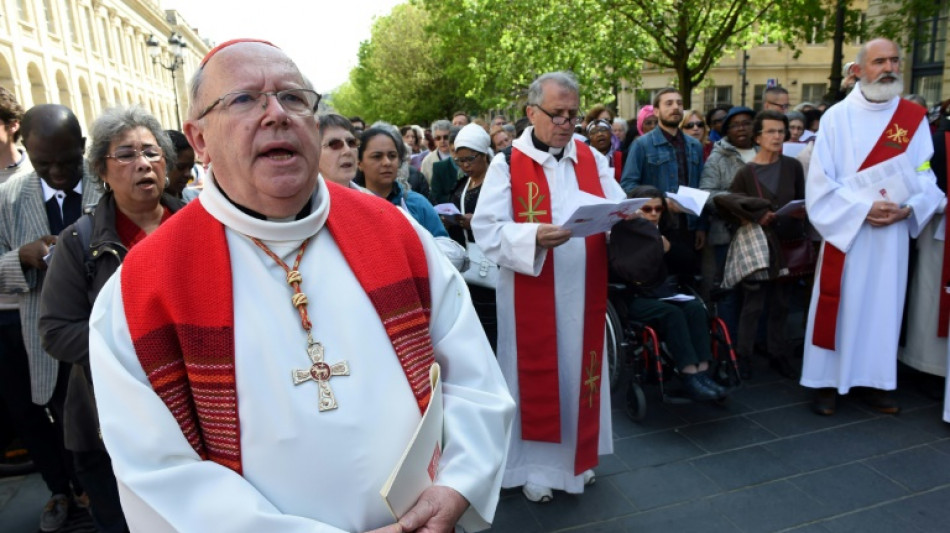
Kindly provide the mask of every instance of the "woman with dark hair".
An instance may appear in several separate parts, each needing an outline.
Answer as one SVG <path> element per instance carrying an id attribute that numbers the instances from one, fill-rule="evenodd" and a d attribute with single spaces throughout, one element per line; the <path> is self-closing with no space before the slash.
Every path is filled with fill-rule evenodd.
<path id="1" fill-rule="evenodd" d="M 706 113 L 705 120 L 706 123 L 709 128 L 709 140 L 714 143 L 723 138 L 723 132 L 722 130 L 725 118 L 732 106 L 728 105 L 720 105 L 711 109 Z"/>
<path id="2" fill-rule="evenodd" d="M 357 137 L 357 132 L 349 120 L 339 114 L 327 114 L 320 117 L 319 126 L 322 144 L 322 148 L 319 166 L 320 173 L 325 179 L 344 186 L 349 187 L 357 172 L 357 149 L 360 143 Z"/>
<path id="3" fill-rule="evenodd" d="M 78 476 L 90 498 L 91 515 L 100 531 L 122 531 L 128 529 L 120 506 L 114 473 L 101 437 L 89 364 L 88 324 L 93 305 L 101 289 L 119 267 L 129 250 L 154 231 L 182 206 L 180 201 L 165 193 L 168 168 L 176 165 L 174 146 L 156 119 L 137 106 L 109 109 L 94 122 L 88 157 L 89 167 L 95 175 L 94 181 L 105 190 L 94 212 L 85 215 L 62 232 L 46 274 L 44 290 L 41 297 L 39 326 L 44 347 L 51 356 L 72 365 L 64 411 L 66 447 L 72 451 Z"/>
<path id="4" fill-rule="evenodd" d="M 641 218 L 621 222 L 611 233 L 610 260 L 615 273 L 628 283 L 631 299 L 627 307 L 630 318 L 651 326 L 670 350 L 682 379 L 685 393 L 694 400 L 711 400 L 721 398 L 729 392 L 715 380 L 708 373 L 712 359 L 708 319 L 704 305 L 698 298 L 685 301 L 664 301 L 679 292 L 676 276 L 669 276 L 668 272 L 677 270 L 679 258 L 674 246 L 662 232 L 669 219 L 665 194 L 653 186 L 638 186 L 629 193 L 629 198 L 650 198 L 640 209 Z"/>
<path id="5" fill-rule="evenodd" d="M 767 348 L 771 366 L 782 375 L 791 379 L 797 378 L 799 372 L 792 366 L 791 351 L 785 333 L 791 284 L 779 279 L 788 271 L 782 252 L 781 241 L 797 241 L 805 238 L 805 212 L 803 206 L 792 214 L 776 215 L 777 210 L 792 201 L 804 199 L 805 192 L 803 167 L 796 159 L 782 155 L 782 146 L 790 136 L 787 117 L 779 111 L 765 110 L 756 115 L 753 122 L 753 137 L 759 149 L 754 158 L 737 173 L 730 189 L 731 193 L 715 197 L 716 205 L 722 215 L 736 224 L 755 224 L 761 227 L 768 242 L 769 262 L 767 279 L 759 280 L 743 279 L 740 284 L 743 296 L 737 336 L 737 351 L 740 358 L 740 369 L 748 375 L 760 318 L 768 301 Z M 747 202 L 748 197 L 761 201 L 754 204 Z"/>
<path id="6" fill-rule="evenodd" d="M 182 199 L 182 193 L 190 181 L 194 178 L 193 169 L 195 162 L 195 152 L 188 142 L 184 134 L 176 130 L 165 130 L 175 150 L 177 162 L 168 168 L 168 184 L 165 190 L 166 193 L 178 199 Z"/>
<path id="7" fill-rule="evenodd" d="M 397 135 L 388 128 L 374 127 L 363 132 L 358 150 L 358 173 L 353 181 L 396 206 L 404 209 L 434 236 L 448 236 L 435 210 L 425 197 L 396 180 L 397 176 L 405 157 L 401 141 Z"/>

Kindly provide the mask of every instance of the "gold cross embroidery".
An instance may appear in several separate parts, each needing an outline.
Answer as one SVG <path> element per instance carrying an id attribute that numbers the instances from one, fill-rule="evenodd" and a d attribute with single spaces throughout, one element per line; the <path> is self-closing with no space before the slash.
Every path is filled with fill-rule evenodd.
<path id="1" fill-rule="evenodd" d="M 597 394 L 599 390 L 599 382 L 600 377 L 597 366 L 597 355 L 595 351 L 591 351 L 589 365 L 586 370 L 587 378 L 584 382 L 584 386 L 588 387 L 589 407 L 593 407 L 593 402 L 595 394 Z"/>
<path id="2" fill-rule="evenodd" d="M 525 217 L 525 222 L 533 223 L 538 221 L 537 218 L 538 215 L 547 215 L 547 210 L 538 210 L 546 195 L 539 194 L 539 187 L 537 183 L 533 182 L 527 183 L 528 193 L 527 203 L 523 198 L 518 198 L 518 201 L 525 210 L 518 213 L 518 217 Z"/>
<path id="3" fill-rule="evenodd" d="M 897 123 L 893 123 L 889 129 L 886 132 L 888 139 L 902 145 L 909 143 L 908 130 L 903 129 L 899 127 Z"/>
<path id="4" fill-rule="evenodd" d="M 347 360 L 330 365 L 324 362 L 324 350 L 320 342 L 311 341 L 307 350 L 312 366 L 308 369 L 293 371 L 293 383 L 298 385 L 311 380 L 316 382 L 318 386 L 318 408 L 319 412 L 338 408 L 335 396 L 328 382 L 332 376 L 346 376 L 350 374 Z"/>

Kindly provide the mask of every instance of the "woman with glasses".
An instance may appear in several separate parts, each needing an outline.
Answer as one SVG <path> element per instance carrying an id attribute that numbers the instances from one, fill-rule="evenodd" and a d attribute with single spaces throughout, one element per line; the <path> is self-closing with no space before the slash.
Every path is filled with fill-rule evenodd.
<path id="1" fill-rule="evenodd" d="M 64 411 L 66 447 L 72 451 L 78 476 L 89 496 L 92 516 L 100 531 L 121 531 L 126 528 L 110 460 L 101 439 L 93 392 L 89 361 L 88 323 L 93 304 L 103 286 L 119 267 L 129 250 L 154 231 L 182 206 L 180 201 L 165 193 L 168 170 L 177 163 L 173 145 L 157 120 L 138 106 L 108 109 L 92 126 L 93 141 L 89 149 L 88 164 L 98 185 L 105 190 L 94 212 L 84 216 L 63 231 L 52 254 L 52 260 L 46 274 L 39 325 L 44 347 L 51 356 L 72 365 Z"/>
<path id="2" fill-rule="evenodd" d="M 763 280 L 743 279 L 740 284 L 743 300 L 738 324 L 737 351 L 740 358 L 740 368 L 748 374 L 761 315 L 767 307 L 767 355 L 773 368 L 786 378 L 797 379 L 798 371 L 792 364 L 791 349 L 785 335 L 790 293 L 793 285 L 788 278 L 779 279 L 787 273 L 786 261 L 782 251 L 782 242 L 794 242 L 806 239 L 804 205 L 789 214 L 777 215 L 776 211 L 791 201 L 805 199 L 804 172 L 802 166 L 796 159 L 782 155 L 782 146 L 790 136 L 787 117 L 779 111 L 767 110 L 759 113 L 754 119 L 752 133 L 755 142 L 759 149 L 754 158 L 737 173 L 730 187 L 730 194 L 718 196 L 715 201 L 720 213 L 736 225 L 755 224 L 761 227 L 768 242 L 768 277 Z M 748 202 L 750 198 L 760 202 Z"/>
<path id="3" fill-rule="evenodd" d="M 327 114 L 320 117 L 319 126 L 321 137 L 322 147 L 319 165 L 319 170 L 324 179 L 349 188 L 357 173 L 357 150 L 359 146 L 359 141 L 356 130 L 347 118 L 337 114 Z"/>
<path id="4" fill-rule="evenodd" d="M 708 158 L 712 150 L 713 144 L 709 139 L 709 129 L 701 113 L 693 109 L 689 109 L 683 112 L 683 118 L 680 124 L 680 128 L 683 132 L 699 141 L 703 147 L 704 162 Z"/>
<path id="5" fill-rule="evenodd" d="M 461 214 L 455 223 L 446 218 L 446 227 L 450 237 L 465 248 L 467 242 L 475 242 L 471 227 L 471 222 L 493 153 L 490 137 L 483 128 L 476 124 L 469 124 L 460 130 L 454 140 L 455 160 L 462 174 L 451 193 L 451 201 L 459 210 Z M 469 288 L 475 308 L 493 350 L 496 348 L 497 334 L 497 318 L 495 302 L 495 290 L 469 283 Z"/>
<path id="6" fill-rule="evenodd" d="M 671 223 L 664 193 L 652 186 L 638 186 L 629 193 L 629 198 L 650 198 L 639 210 L 640 218 L 622 222 L 612 231 L 613 241 L 610 249 L 612 269 L 627 283 L 630 296 L 628 307 L 629 319 L 648 325 L 656 330 L 661 341 L 665 343 L 674 359 L 682 380 L 684 393 L 693 400 L 702 401 L 718 399 L 728 394 L 728 390 L 708 375 L 712 358 L 709 322 L 704 305 L 697 297 L 686 301 L 663 300 L 680 293 L 677 276 L 671 274 L 683 268 L 682 261 L 693 261 L 691 243 L 677 243 L 666 235 Z"/>
<path id="7" fill-rule="evenodd" d="M 396 180 L 398 172 L 405 159 L 405 153 L 401 138 L 397 134 L 395 128 L 373 127 L 363 132 L 358 149 L 358 172 L 353 182 L 365 188 L 374 194 L 405 210 L 434 236 L 441 237 L 448 236 L 435 210 L 426 197 L 405 187 Z"/>

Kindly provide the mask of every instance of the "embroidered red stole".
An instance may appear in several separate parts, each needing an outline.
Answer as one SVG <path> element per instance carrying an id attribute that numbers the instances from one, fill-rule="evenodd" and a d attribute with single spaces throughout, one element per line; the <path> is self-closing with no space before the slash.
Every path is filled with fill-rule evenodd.
<path id="1" fill-rule="evenodd" d="M 937 335 L 940 337 L 947 337 L 950 326 L 950 292 L 948 292 L 948 286 L 950 286 L 950 213 L 945 212 L 944 217 L 945 231 L 943 257 L 942 267 L 939 290 L 940 290 Z M 948 202 L 950 202 L 950 134 L 944 133 L 945 145 L 946 150 L 947 180 L 946 185 Z"/>
<path id="2" fill-rule="evenodd" d="M 124 262 L 121 283 L 126 318 L 135 351 L 154 390 L 170 410 L 197 455 L 241 473 L 240 428 L 235 375 L 234 316 L 231 263 L 224 226 L 195 200 L 131 251 Z M 435 361 L 428 327 L 431 305 L 427 264 L 422 246 L 407 219 L 386 201 L 327 182 L 332 206 L 326 226 L 379 314 L 422 413 L 431 395 L 427 369 Z M 195 258 L 200 258 L 202 276 L 194 275 Z"/>
<path id="3" fill-rule="evenodd" d="M 560 443 L 561 438 L 556 311 L 556 293 L 553 250 L 547 250 L 543 267 L 538 277 L 514 273 L 514 304 L 522 437 L 526 440 Z M 602 364 L 607 292 L 607 263 L 605 234 L 599 234 L 585 238 L 586 248 L 584 322 L 582 354 L 566 354 L 565 359 L 580 365 L 581 385 L 578 398 L 577 445 L 575 453 L 575 476 L 597 465 Z M 552 223 L 551 195 L 543 167 L 515 148 L 511 158 L 511 187 L 514 221 L 526 223 Z M 580 190 L 604 198 L 594 157 L 589 147 L 575 140 L 578 161 L 574 168 Z"/>
<path id="4" fill-rule="evenodd" d="M 834 351 L 836 347 L 836 331 L 841 297 L 842 277 L 845 261 L 845 253 L 825 240 L 823 248 L 819 277 L 819 291 L 813 325 L 813 345 Z M 922 107 L 901 98 L 888 126 L 881 134 L 877 142 L 858 169 L 860 171 L 888 160 L 904 152 L 926 113 Z"/>

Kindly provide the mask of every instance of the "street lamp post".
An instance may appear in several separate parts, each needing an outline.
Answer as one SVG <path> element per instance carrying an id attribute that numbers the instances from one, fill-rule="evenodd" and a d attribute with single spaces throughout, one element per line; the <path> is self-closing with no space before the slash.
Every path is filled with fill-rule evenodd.
<path id="1" fill-rule="evenodd" d="M 176 118 L 179 132 L 182 129 L 180 116 L 179 99 L 175 72 L 183 66 L 184 60 L 183 56 L 186 45 L 184 38 L 177 33 L 173 31 L 168 38 L 168 42 L 171 48 L 172 56 L 172 60 L 171 64 L 167 65 L 162 62 L 159 57 L 161 53 L 160 45 L 154 35 L 150 35 L 146 42 L 149 54 L 152 58 L 152 62 L 171 72 L 176 108 Z"/>

